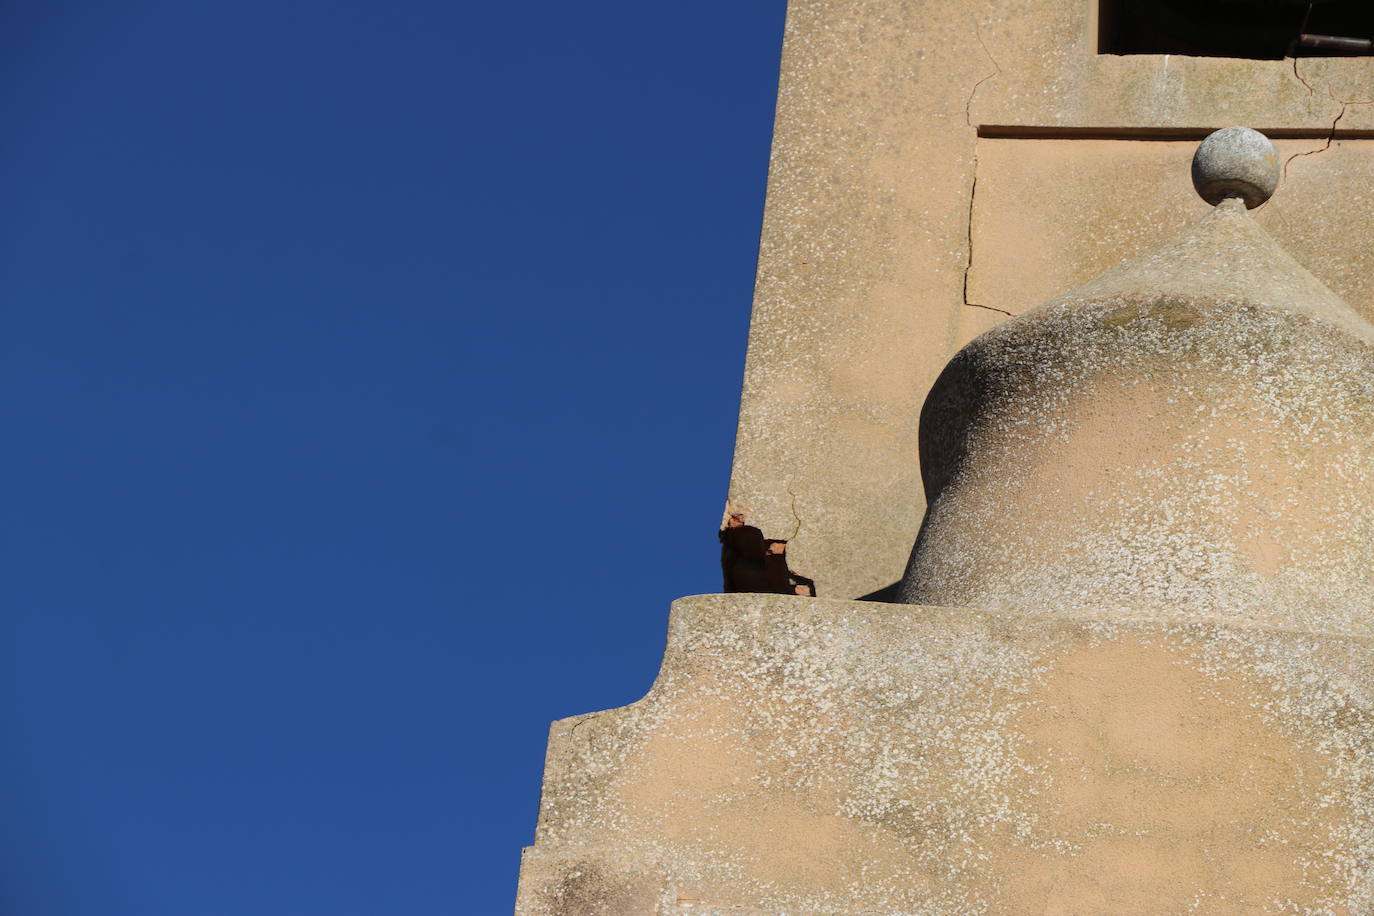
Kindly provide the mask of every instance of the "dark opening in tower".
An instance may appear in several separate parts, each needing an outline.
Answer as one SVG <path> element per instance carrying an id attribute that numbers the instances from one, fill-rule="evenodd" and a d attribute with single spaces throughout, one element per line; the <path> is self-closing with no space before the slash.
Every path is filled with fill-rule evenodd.
<path id="1" fill-rule="evenodd" d="M 1374 0 L 1099 0 L 1099 54 L 1165 54 L 1258 59 L 1280 59 L 1287 56 L 1361 56 L 1374 54 Z"/>

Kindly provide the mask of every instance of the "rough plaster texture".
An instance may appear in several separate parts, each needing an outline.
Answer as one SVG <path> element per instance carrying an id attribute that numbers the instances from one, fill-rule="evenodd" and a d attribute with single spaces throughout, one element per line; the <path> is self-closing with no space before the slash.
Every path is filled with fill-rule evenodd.
<path id="1" fill-rule="evenodd" d="M 1096 54 L 1095 4 L 1086 0 L 793 0 L 789 5 L 769 186 L 730 500 L 771 538 L 797 531 L 789 548 L 794 569 L 816 579 L 821 596 L 858 597 L 900 579 L 924 509 L 917 467 L 917 412 L 930 386 L 953 353 L 983 330 L 1168 237 L 1204 205 L 1192 197 L 1186 170 L 1194 142 L 1213 128 L 1244 123 L 1281 138 L 1287 172 L 1274 199 L 1256 215 L 1306 267 L 1367 315 L 1374 311 L 1374 259 L 1366 243 L 1374 216 L 1369 135 L 1374 126 L 1374 63 L 1361 57 L 1272 61 Z M 1020 195 L 1060 198 L 1056 209 L 1025 216 L 1067 223 L 1099 244 L 1056 249 L 1047 280 L 1031 295 L 1018 272 L 998 270 L 1008 247 L 971 231 L 971 213 L 990 213 L 981 198 L 998 165 L 983 160 L 992 143 L 1006 145 L 1007 157 L 1032 156 L 1046 143 L 1078 143 L 1076 164 L 1055 170 L 1050 155 L 1034 180 L 1004 188 L 1010 205 L 995 210 L 1015 230 Z M 1165 182 L 1136 180 L 1137 159 L 1121 162 L 1122 149 L 1154 147 L 1108 138 L 1189 137 Z M 1191 201 L 1160 221 L 1146 219 L 1161 199 L 1177 195 Z M 1039 236 L 1030 223 L 1013 237 L 1033 245 Z M 1163 139 L 1142 158 L 1153 161 L 1171 144 Z M 1112 218 L 1121 218 L 1123 233 L 1112 236 Z"/>
<path id="2" fill-rule="evenodd" d="M 1240 200 L 1230 200 L 1170 242 L 980 336 L 955 357 L 937 382 L 922 414 L 922 462 L 930 507 L 900 593 L 909 603 L 1024 610 L 1068 606 L 1131 608 L 1160 617 L 1244 618 L 1286 626 L 1350 630 L 1374 609 L 1374 329 L 1278 247 L 1247 214 Z"/>
<path id="3" fill-rule="evenodd" d="M 1020 314 L 1145 251 L 1190 226 L 1210 210 L 1186 180 L 1189 159 L 1198 145 L 1196 140 L 1114 140 L 1095 138 L 1028 140 L 986 137 L 978 139 L 979 182 L 972 215 L 973 258 L 968 275 L 968 299 L 1011 315 Z M 1372 207 L 1364 188 L 1374 188 L 1374 140 L 1339 140 L 1325 150 L 1325 140 L 1281 139 L 1275 141 L 1287 173 L 1278 195 L 1250 215 L 1289 253 L 1367 319 L 1374 318 L 1374 250 L 1345 227 L 1360 226 Z M 1008 315 L 986 312 L 1000 324 Z"/>
<path id="4" fill-rule="evenodd" d="M 1369 187 L 1374 187 L 1374 112 L 1358 94 L 1374 72 L 1371 60 L 1252 61 L 1096 55 L 1088 0 L 792 0 L 789 11 L 774 153 L 730 502 L 770 537 L 791 535 L 791 564 L 828 595 L 897 594 L 908 604 L 735 594 L 676 601 L 663 666 L 649 694 L 632 705 L 553 724 L 536 838 L 522 860 L 519 916 L 961 916 L 965 914 L 1374 914 L 1374 340 Z M 1280 134 L 1281 182 L 1275 198 L 1249 216 L 1237 200 L 1208 212 L 1186 180 L 1195 139 L 1233 122 Z M 932 506 L 904 580 L 899 579 L 926 501 Z"/>
<path id="5" fill-rule="evenodd" d="M 664 666 L 647 697 L 627 707 L 556 722 L 551 732 L 537 842 L 525 852 L 517 911 L 522 916 L 641 916 L 690 913 L 747 916 L 1026 914 L 1360 914 L 1374 911 L 1374 645 L 1364 625 L 1353 634 L 1204 621 L 1132 618 L 1111 607 L 1049 608 L 1037 615 L 773 596 L 692 597 L 674 603 Z"/>
<path id="6" fill-rule="evenodd" d="M 629 706 L 554 723 L 535 842 L 522 861 L 518 916 L 962 916 L 966 914 L 1366 914 L 1374 912 L 1374 391 L 1374 327 L 1286 253 L 1233 198 L 1161 245 L 980 336 L 956 355 L 936 382 L 921 417 L 922 476 L 932 504 L 900 590 L 904 604 L 748 595 L 700 596 L 675 603 L 661 673 L 646 698 Z"/>

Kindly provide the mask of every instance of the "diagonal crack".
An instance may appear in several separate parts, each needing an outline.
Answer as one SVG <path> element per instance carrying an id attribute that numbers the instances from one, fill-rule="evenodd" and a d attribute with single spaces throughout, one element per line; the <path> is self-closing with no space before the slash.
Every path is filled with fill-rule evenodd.
<path id="1" fill-rule="evenodd" d="M 967 126 L 974 126 L 971 119 L 971 109 L 978 89 L 986 82 L 1002 72 L 996 59 L 990 52 L 981 35 L 981 31 L 976 17 L 973 22 L 975 29 L 975 36 L 984 53 L 992 64 L 994 68 L 993 72 L 989 73 L 976 81 L 971 89 L 966 102 L 965 116 Z"/>
<path id="2" fill-rule="evenodd" d="M 1013 313 L 1009 311 L 991 306 L 965 301 L 964 305 L 968 307 L 987 310 L 989 311 L 996 312 L 1009 317 L 1014 317 Z"/>
<path id="3" fill-rule="evenodd" d="M 578 728 L 599 717 L 602 713 L 592 713 L 584 716 L 574 723 L 569 733 L 569 742 L 574 741 Z M 590 737 L 588 739 L 588 749 L 596 750 Z"/>
<path id="4" fill-rule="evenodd" d="M 1338 111 L 1330 127 L 1324 144 L 1319 148 L 1291 155 L 1284 161 L 1281 174 L 1281 183 L 1286 180 L 1290 164 L 1296 159 L 1319 154 L 1328 151 L 1337 140 L 1338 126 L 1351 107 L 1374 104 L 1374 99 L 1350 99 L 1337 97 L 1329 85 L 1324 88 L 1329 98 L 1340 106 Z M 1309 94 L 1315 94 L 1315 87 L 1301 73 L 1299 67 L 1299 58 L 1295 56 L 1293 60 L 1293 76 L 1308 90 Z"/>
<path id="5" fill-rule="evenodd" d="M 1295 159 L 1318 154 L 1324 152 L 1329 149 L 1335 140 L 1337 127 L 1347 110 L 1348 103 L 1341 101 L 1341 107 L 1330 128 L 1324 145 L 1320 148 L 1291 155 L 1284 163 L 1281 175 L 1281 182 L 1286 181 L 1289 166 Z"/>
<path id="6" fill-rule="evenodd" d="M 1308 91 L 1310 96 L 1315 94 L 1315 88 L 1300 74 L 1298 65 L 1300 58 L 1293 56 L 1293 73 L 1295 77 Z"/>
<path id="7" fill-rule="evenodd" d="M 1284 163 L 1282 171 L 1281 180 L 1286 180 L 1289 166 L 1295 159 L 1314 155 L 1325 152 L 1337 141 L 1338 126 L 1350 108 L 1374 104 L 1374 99 L 1347 99 L 1336 97 L 1327 86 L 1327 94 L 1340 105 L 1339 111 L 1333 120 L 1324 144 L 1321 148 L 1307 151 L 1290 156 Z"/>

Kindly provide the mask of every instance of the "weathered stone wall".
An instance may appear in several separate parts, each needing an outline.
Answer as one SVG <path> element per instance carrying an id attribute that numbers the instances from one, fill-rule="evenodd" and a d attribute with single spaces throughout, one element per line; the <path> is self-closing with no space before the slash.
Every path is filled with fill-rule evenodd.
<path id="1" fill-rule="evenodd" d="M 1008 615 L 957 609 L 737 594 L 676 601 L 663 668 L 648 696 L 631 706 L 554 723 L 536 843 L 524 854 L 519 916 L 639 916 L 681 914 L 936 916 L 994 913 L 1136 914 L 1367 913 L 1374 911 L 1374 647 L 1370 632 L 1335 634 L 1220 623 L 1120 618 L 1111 608 Z"/>
<path id="2" fill-rule="evenodd" d="M 748 594 L 691 597 L 674 603 L 663 668 L 648 695 L 632 705 L 553 724 L 536 838 L 522 860 L 518 916 L 980 916 L 984 914 L 1374 914 L 1374 338 L 1367 172 L 1374 171 L 1374 110 L 1352 89 L 1374 73 L 1370 60 L 1267 61 L 1098 56 L 1089 1 L 792 0 L 731 502 L 769 537 L 791 537 L 791 568 L 818 581 L 821 599 Z M 1251 217 L 1235 199 L 1209 212 L 1187 187 L 1188 139 L 1236 122 L 1279 133 L 1284 175 L 1275 196 Z M 934 505 L 900 593 L 911 605 L 825 598 L 896 591 L 924 510 L 922 471 Z M 967 341 L 1069 287 L 1077 288 L 985 335 L 949 362 Z M 917 424 L 927 392 L 949 363 L 929 402 L 917 466 Z"/>
<path id="3" fill-rule="evenodd" d="M 816 580 L 821 596 L 858 597 L 899 580 L 924 509 L 917 463 L 917 414 L 927 391 L 949 357 L 978 333 L 1165 239 L 1206 210 L 1182 181 L 1194 141 L 1215 127 L 1243 123 L 1280 137 L 1286 175 L 1274 199 L 1255 213 L 1260 223 L 1306 267 L 1363 314 L 1374 315 L 1374 267 L 1366 240 L 1374 227 L 1374 141 L 1374 63 L 1368 57 L 1272 61 L 1098 54 L 1092 0 L 792 0 L 789 7 L 773 154 L 730 500 L 770 537 L 788 537 L 792 568 Z"/>

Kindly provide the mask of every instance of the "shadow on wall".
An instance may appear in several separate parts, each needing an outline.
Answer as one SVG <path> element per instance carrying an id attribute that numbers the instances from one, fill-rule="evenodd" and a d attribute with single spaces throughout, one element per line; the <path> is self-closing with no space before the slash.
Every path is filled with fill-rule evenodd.
<path id="1" fill-rule="evenodd" d="M 863 595 L 856 599 L 860 601 L 888 603 L 900 603 L 898 597 L 898 592 L 901 582 L 897 581 L 867 594 Z"/>
<path id="2" fill-rule="evenodd" d="M 965 350 L 954 356 L 941 372 L 922 406 L 918 428 L 919 456 L 923 487 L 927 507 L 934 506 L 968 457 L 971 419 L 979 413 L 982 404 L 996 395 L 999 386 L 998 375 Z M 899 580 L 862 596 L 856 600 L 887 603 L 904 603 L 900 595 L 902 581 Z M 918 548 L 927 532 L 928 514 L 920 526 L 916 541 Z"/>

